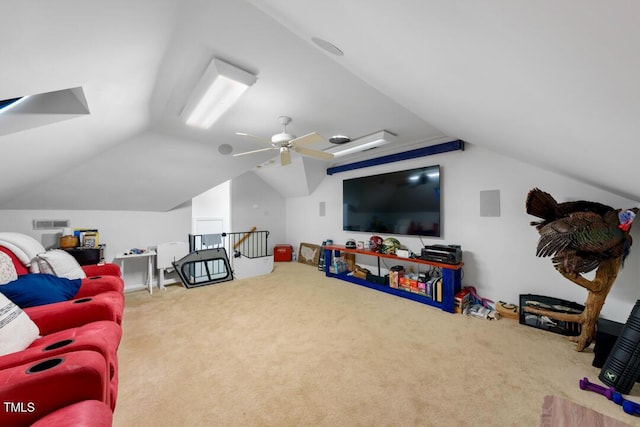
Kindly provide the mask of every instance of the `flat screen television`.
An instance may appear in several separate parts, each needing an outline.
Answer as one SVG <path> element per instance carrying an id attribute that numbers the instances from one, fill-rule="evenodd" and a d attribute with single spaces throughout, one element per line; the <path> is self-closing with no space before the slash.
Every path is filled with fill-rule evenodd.
<path id="1" fill-rule="evenodd" d="M 440 237 L 441 229 L 441 202 L 440 169 L 439 165 L 431 166 L 343 180 L 343 230 L 381 234 L 415 235 Z"/>

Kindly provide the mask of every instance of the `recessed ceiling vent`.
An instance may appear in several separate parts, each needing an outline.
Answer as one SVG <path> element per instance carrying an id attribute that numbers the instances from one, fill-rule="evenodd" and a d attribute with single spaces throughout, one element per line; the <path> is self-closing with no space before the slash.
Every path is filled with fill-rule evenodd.
<path id="1" fill-rule="evenodd" d="M 66 228 L 70 228 L 70 220 L 33 220 L 33 230 L 46 230 Z"/>

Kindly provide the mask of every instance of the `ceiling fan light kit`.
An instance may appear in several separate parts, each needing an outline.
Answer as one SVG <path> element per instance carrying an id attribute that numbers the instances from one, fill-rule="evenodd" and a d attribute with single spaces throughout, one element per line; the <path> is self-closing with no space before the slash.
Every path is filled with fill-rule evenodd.
<path id="1" fill-rule="evenodd" d="M 241 96 L 257 80 L 256 76 L 217 58 L 213 58 L 189 97 L 180 115 L 181 118 L 187 125 L 205 129 L 211 127 Z"/>

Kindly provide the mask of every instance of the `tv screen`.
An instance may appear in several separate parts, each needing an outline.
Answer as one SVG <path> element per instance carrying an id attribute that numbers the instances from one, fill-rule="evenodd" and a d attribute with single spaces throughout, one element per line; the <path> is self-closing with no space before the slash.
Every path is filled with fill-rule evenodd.
<path id="1" fill-rule="evenodd" d="M 440 237 L 441 227 L 440 202 L 441 198 L 440 185 L 440 165 L 426 167 L 343 180 L 343 230 L 384 234 L 432 236 Z"/>

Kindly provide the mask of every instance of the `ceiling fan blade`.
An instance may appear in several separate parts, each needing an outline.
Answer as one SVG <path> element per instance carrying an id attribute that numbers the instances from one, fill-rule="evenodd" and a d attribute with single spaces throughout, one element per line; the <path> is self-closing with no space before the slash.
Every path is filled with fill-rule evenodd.
<path id="1" fill-rule="evenodd" d="M 335 157 L 332 153 L 316 150 L 298 147 L 294 147 L 295 151 L 301 154 L 306 155 L 320 159 L 325 160 L 331 160 Z"/>
<path id="2" fill-rule="evenodd" d="M 234 156 L 240 156 L 266 151 L 275 149 L 272 147 L 268 147 L 270 148 L 266 148 L 255 150 L 250 151 L 234 154 L 232 155 Z"/>
<path id="3" fill-rule="evenodd" d="M 291 164 L 291 155 L 290 151 L 286 148 L 282 148 L 280 152 L 281 165 L 283 166 Z"/>
<path id="4" fill-rule="evenodd" d="M 271 144 L 271 141 L 268 139 L 250 134 L 241 132 L 236 132 L 236 135 L 246 137 L 252 138 L 260 141 L 266 143 Z"/>
<path id="5" fill-rule="evenodd" d="M 311 132 L 313 133 L 310 133 L 294 139 L 289 142 L 294 145 L 301 146 L 308 145 L 313 143 L 320 142 L 324 141 L 324 138 L 316 132 Z"/>

